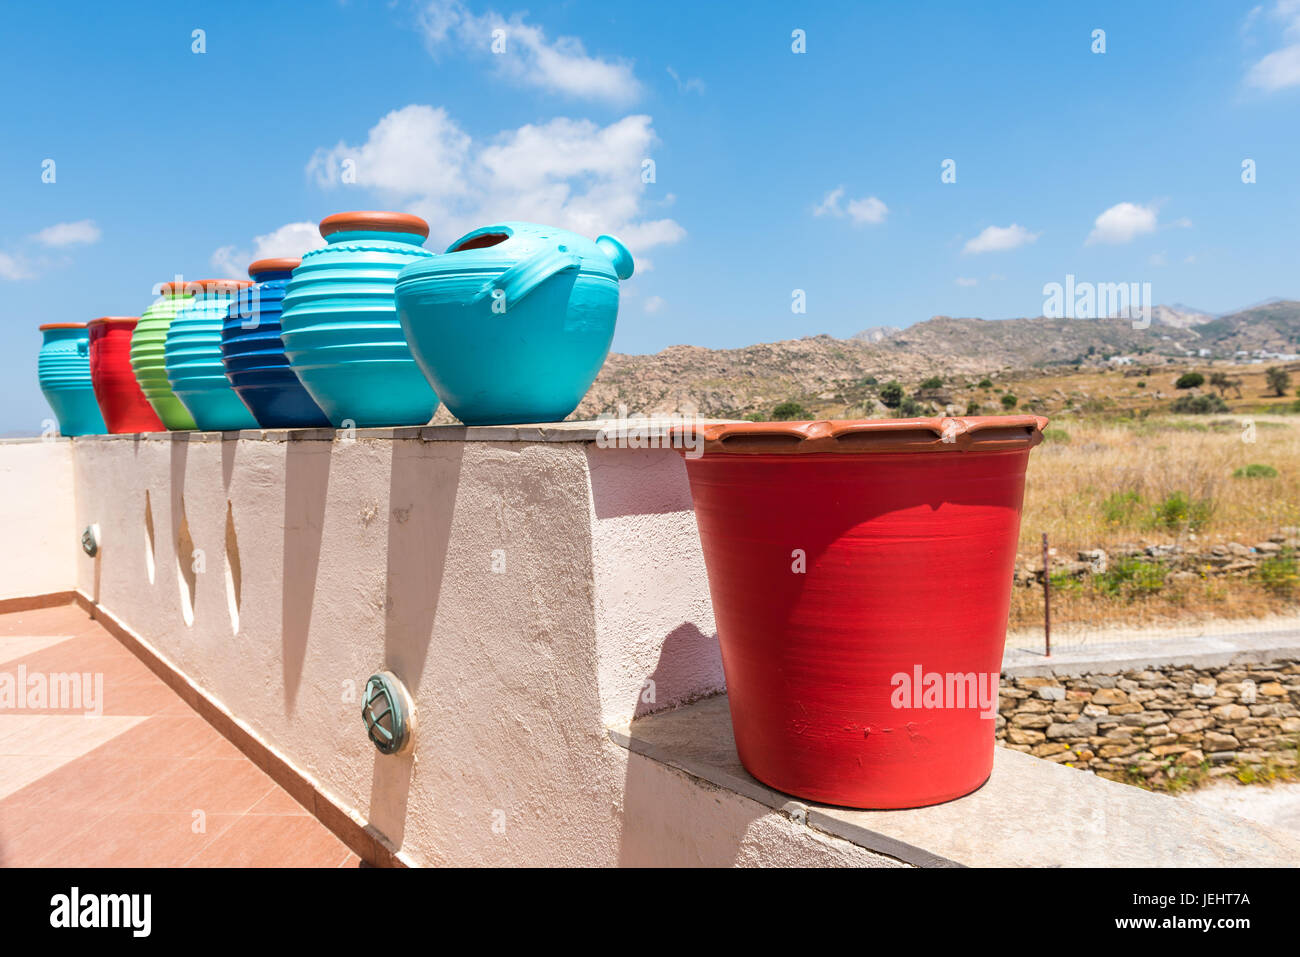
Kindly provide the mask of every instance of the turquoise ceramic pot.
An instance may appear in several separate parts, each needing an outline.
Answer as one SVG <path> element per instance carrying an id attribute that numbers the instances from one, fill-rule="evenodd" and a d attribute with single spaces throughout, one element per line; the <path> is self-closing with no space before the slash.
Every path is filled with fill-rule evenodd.
<path id="1" fill-rule="evenodd" d="M 86 323 L 50 323 L 39 326 L 43 341 L 38 357 L 38 377 L 40 386 L 58 421 L 60 433 L 65 436 L 108 433 L 94 393 L 90 371 L 88 329 Z"/>
<path id="2" fill-rule="evenodd" d="M 332 215 L 321 222 L 320 230 L 329 245 L 306 253 L 291 278 L 282 303 L 281 336 L 292 370 L 335 427 L 421 425 L 431 420 L 439 400 L 410 353 L 394 304 L 393 289 L 399 270 L 411 262 L 431 259 L 433 254 L 421 247 L 429 227 L 420 217 L 391 212 L 355 212 Z"/>
<path id="3" fill-rule="evenodd" d="M 165 343 L 165 367 L 172 391 L 192 415 L 199 431 L 225 431 L 259 428 L 257 421 L 233 389 L 224 367 L 222 352 L 222 330 L 232 300 L 240 289 L 250 286 L 252 282 L 244 280 L 201 280 L 189 285 L 196 290 L 196 295 L 178 310 L 167 331 Z"/>
<path id="4" fill-rule="evenodd" d="M 396 290 L 398 313 L 413 354 L 449 410 L 467 425 L 560 421 L 574 410 L 591 385 L 605 360 L 614 332 L 619 300 L 619 280 L 631 277 L 634 265 L 629 251 L 615 238 L 603 235 L 594 241 L 564 230 L 529 223 L 507 222 L 477 229 L 453 243 L 446 254 L 406 266 L 399 275 Z"/>

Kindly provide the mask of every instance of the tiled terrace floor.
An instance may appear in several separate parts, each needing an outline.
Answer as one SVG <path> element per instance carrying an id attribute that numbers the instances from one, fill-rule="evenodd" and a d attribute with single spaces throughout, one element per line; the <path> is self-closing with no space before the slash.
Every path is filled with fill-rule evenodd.
<path id="1" fill-rule="evenodd" d="M 357 866 L 358 858 L 275 782 L 216 731 L 140 661 L 76 605 L 0 615 L 0 866 L 279 866 L 322 867 Z M 66 674 L 74 672 L 103 675 L 103 715 L 88 717 L 83 708 L 33 707 L 17 708 L 4 698 L 21 676 Z"/>

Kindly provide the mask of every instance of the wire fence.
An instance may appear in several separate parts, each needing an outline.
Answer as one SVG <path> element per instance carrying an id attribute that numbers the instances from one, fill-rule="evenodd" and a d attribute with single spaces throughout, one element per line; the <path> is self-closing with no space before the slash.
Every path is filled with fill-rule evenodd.
<path id="1" fill-rule="evenodd" d="M 1008 647 L 1043 653 L 1071 651 L 1112 642 L 1300 630 L 1300 528 L 1283 521 L 1260 521 L 1231 535 L 1198 535 L 1188 532 L 1157 542 L 1116 542 L 1103 546 L 1081 539 L 1054 539 L 1041 532 L 1036 542 L 1021 542 L 1012 594 Z"/>

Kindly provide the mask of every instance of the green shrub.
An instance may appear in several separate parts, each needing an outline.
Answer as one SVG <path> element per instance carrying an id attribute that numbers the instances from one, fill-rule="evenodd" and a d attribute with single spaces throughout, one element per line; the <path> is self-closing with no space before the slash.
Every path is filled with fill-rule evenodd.
<path id="1" fill-rule="evenodd" d="M 912 397 L 906 397 L 901 400 L 898 410 L 899 416 L 905 418 L 913 418 L 923 416 L 926 411 L 926 407 Z"/>
<path id="2" fill-rule="evenodd" d="M 1205 382 L 1205 377 L 1201 372 L 1190 371 L 1179 376 L 1175 383 L 1176 389 L 1187 389 L 1201 387 Z"/>
<path id="3" fill-rule="evenodd" d="M 879 394 L 880 400 L 887 408 L 898 408 L 903 399 L 904 393 L 902 385 L 896 381 L 892 381 L 881 387 Z"/>
<path id="4" fill-rule="evenodd" d="M 1140 379 L 1136 383 L 1136 388 L 1146 388 L 1147 384 L 1146 380 Z"/>
<path id="5" fill-rule="evenodd" d="M 743 416 L 743 419 L 747 421 L 756 422 L 767 421 L 766 417 L 762 413 L 754 412 L 753 413 L 749 413 Z"/>
<path id="6" fill-rule="evenodd" d="M 938 376 L 933 376 L 926 379 L 921 382 L 919 388 L 923 390 L 934 390 L 942 388 L 943 384 L 943 379 Z"/>
<path id="7" fill-rule="evenodd" d="M 1244 467 L 1236 469 L 1233 473 L 1233 478 L 1275 478 L 1278 474 L 1276 468 L 1266 464 L 1253 463 Z"/>
<path id="8" fill-rule="evenodd" d="M 782 421 L 805 419 L 808 417 L 805 408 L 799 403 L 792 400 L 788 400 L 779 404 L 773 409 L 772 416 L 773 420 Z"/>
<path id="9" fill-rule="evenodd" d="M 1011 393 L 1006 393 L 1001 396 L 1001 403 L 1004 409 L 1011 410 L 1017 405 L 1017 397 Z"/>
<path id="10" fill-rule="evenodd" d="M 1291 383 L 1290 373 L 1279 367 L 1269 367 L 1265 373 L 1268 387 L 1278 397 L 1286 395 Z"/>
<path id="11" fill-rule="evenodd" d="M 1164 587 L 1165 570 L 1158 564 L 1134 557 L 1119 559 L 1112 563 L 1105 572 L 1093 576 L 1093 586 L 1098 592 L 1111 597 L 1121 597 L 1130 600 L 1147 596 L 1159 591 Z"/>
<path id="12" fill-rule="evenodd" d="M 1188 395 L 1180 397 L 1171 404 L 1171 411 L 1175 413 L 1192 414 L 1209 414 L 1220 413 L 1229 411 L 1229 407 L 1224 399 L 1216 394 L 1203 394 L 1201 395 Z"/>
<path id="13" fill-rule="evenodd" d="M 1131 525 L 1142 503 L 1141 495 L 1134 490 L 1111 493 L 1100 505 L 1104 521 L 1107 525 L 1125 527 Z"/>
<path id="14" fill-rule="evenodd" d="M 1212 514 L 1213 506 L 1211 501 L 1193 499 L 1181 491 L 1174 491 L 1153 507 L 1148 519 L 1148 524 L 1154 528 L 1195 531 L 1204 527 Z"/>
<path id="15" fill-rule="evenodd" d="M 1083 581 L 1063 571 L 1052 572 L 1049 578 L 1051 587 L 1054 592 L 1076 594 L 1083 590 Z"/>
<path id="16" fill-rule="evenodd" d="M 1291 594 L 1300 584 L 1300 571 L 1294 551 L 1290 549 L 1285 549 L 1280 553 L 1268 556 L 1261 560 L 1252 574 L 1257 581 L 1269 590 L 1283 594 Z"/>
<path id="17" fill-rule="evenodd" d="M 978 387 L 986 390 L 992 388 L 993 384 L 992 380 L 987 377 L 980 379 Z"/>
<path id="18" fill-rule="evenodd" d="M 966 405 L 965 415 L 969 416 L 973 416 L 981 414 L 981 408 L 978 403 L 971 401 Z"/>
<path id="19" fill-rule="evenodd" d="M 1070 442 L 1070 435 L 1066 430 L 1058 428 L 1049 428 L 1043 431 L 1044 440 L 1048 442 L 1067 444 Z"/>

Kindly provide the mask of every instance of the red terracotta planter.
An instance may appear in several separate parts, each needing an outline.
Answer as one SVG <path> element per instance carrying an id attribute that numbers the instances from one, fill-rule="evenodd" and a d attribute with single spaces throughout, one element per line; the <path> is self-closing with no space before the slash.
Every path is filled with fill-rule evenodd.
<path id="1" fill-rule="evenodd" d="M 138 321 L 138 317 L 103 317 L 89 322 L 90 370 L 94 392 L 109 432 L 116 434 L 165 431 L 165 427 L 142 391 L 131 366 L 130 351 L 132 334 Z"/>
<path id="2" fill-rule="evenodd" d="M 997 695 L 1028 455 L 1048 420 L 1035 415 L 852 422 L 750 423 L 678 429 L 674 443 L 682 442 L 715 613 L 738 753 L 749 773 L 772 787 L 809 800 L 861 808 L 904 808 L 943 802 L 977 789 L 992 769 Z M 702 440 L 703 455 L 693 456 L 689 446 Z"/>

